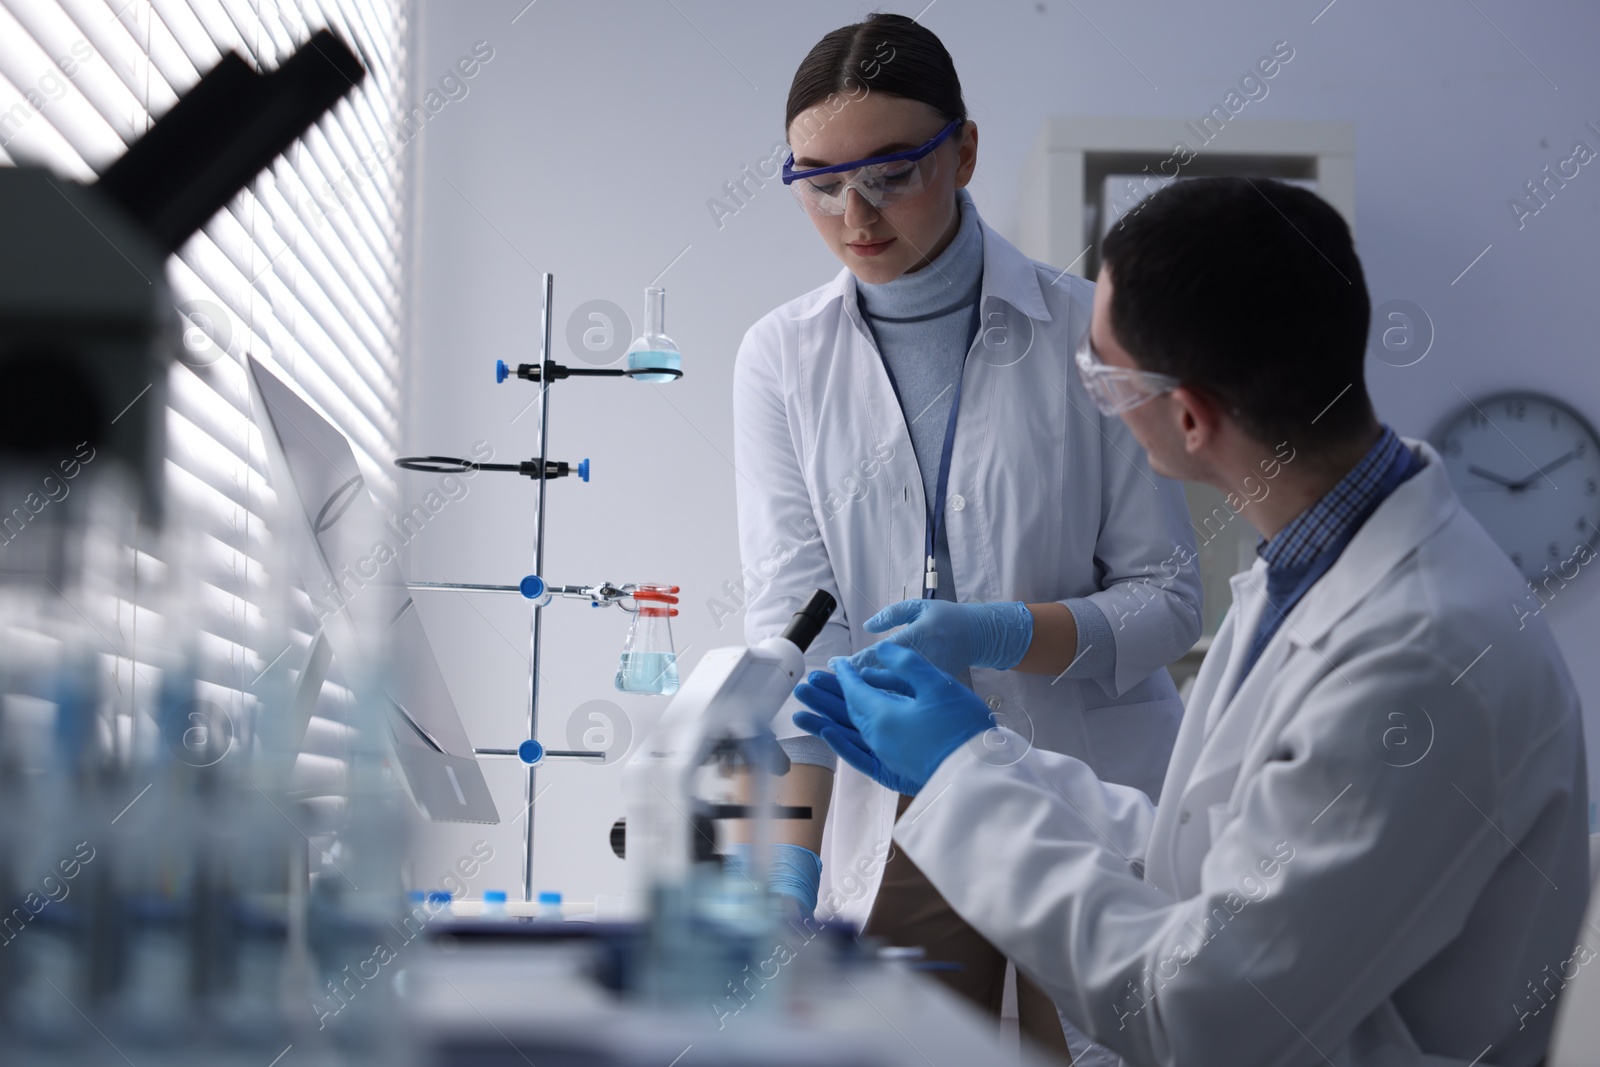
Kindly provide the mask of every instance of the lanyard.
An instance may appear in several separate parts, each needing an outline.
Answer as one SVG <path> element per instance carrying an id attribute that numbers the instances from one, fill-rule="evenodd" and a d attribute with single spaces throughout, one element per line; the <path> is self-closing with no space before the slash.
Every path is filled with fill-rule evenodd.
<path id="1" fill-rule="evenodd" d="M 963 362 L 954 384 L 954 393 L 946 427 L 939 463 L 934 500 L 926 502 L 925 548 L 922 598 L 931 599 L 936 596 L 939 579 L 936 560 L 936 543 L 943 521 L 954 442 L 962 395 L 966 360 L 977 337 L 981 323 L 982 288 L 974 301 Z M 880 358 L 898 402 L 900 398 L 897 383 L 887 361 L 883 361 L 880 350 Z M 903 401 L 900 406 L 904 415 Z"/>

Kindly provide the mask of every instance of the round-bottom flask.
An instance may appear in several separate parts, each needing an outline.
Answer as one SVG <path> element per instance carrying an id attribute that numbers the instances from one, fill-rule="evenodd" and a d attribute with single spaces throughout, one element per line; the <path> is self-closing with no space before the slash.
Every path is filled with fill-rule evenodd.
<path id="1" fill-rule="evenodd" d="M 673 340 L 664 333 L 664 311 L 665 289 L 660 287 L 646 288 L 645 331 L 632 342 L 627 352 L 627 369 L 636 380 L 650 382 L 667 382 L 679 376 L 668 371 L 681 371 L 681 353 Z M 649 373 L 656 370 L 663 373 Z"/>

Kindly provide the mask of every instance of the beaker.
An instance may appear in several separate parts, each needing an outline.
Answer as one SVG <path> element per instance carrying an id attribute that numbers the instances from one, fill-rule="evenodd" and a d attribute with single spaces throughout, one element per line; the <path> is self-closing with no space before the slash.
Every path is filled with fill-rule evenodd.
<path id="1" fill-rule="evenodd" d="M 621 691 L 670 695 L 679 689 L 679 677 L 670 628 L 670 617 L 677 614 L 677 586 L 642 583 L 632 592 L 637 608 L 622 651 L 614 686 Z"/>
<path id="2" fill-rule="evenodd" d="M 666 371 L 677 371 L 681 369 L 681 354 L 675 343 L 664 332 L 664 314 L 665 288 L 649 286 L 646 290 L 646 306 L 644 332 L 632 342 L 627 352 L 627 368 L 635 380 L 650 382 L 670 381 L 679 376 L 671 373 L 648 373 L 653 370 Z"/>

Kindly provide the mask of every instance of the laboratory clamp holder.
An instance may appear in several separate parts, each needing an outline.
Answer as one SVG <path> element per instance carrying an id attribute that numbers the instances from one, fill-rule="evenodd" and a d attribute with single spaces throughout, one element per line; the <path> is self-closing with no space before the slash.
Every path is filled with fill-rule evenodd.
<path id="1" fill-rule="evenodd" d="M 624 378 L 653 383 L 671 382 L 683 377 L 681 351 L 664 330 L 665 288 L 647 287 L 644 330 L 627 349 L 624 367 L 576 367 L 557 363 L 552 357 L 553 274 L 543 273 L 539 362 L 511 365 L 496 359 L 495 382 L 501 384 L 513 379 L 539 384 L 538 456 L 516 463 L 491 463 L 440 455 L 406 456 L 394 460 L 397 467 L 415 472 L 449 474 L 485 471 L 516 474 L 533 480 L 536 488 L 534 571 L 515 584 L 411 581 L 406 584 L 414 591 L 452 591 L 464 594 L 519 594 L 531 603 L 527 735 L 514 747 L 474 747 L 478 758 L 516 758 L 526 766 L 522 880 L 523 901 L 534 903 L 534 806 L 537 795 L 536 768 L 546 760 L 605 760 L 605 752 L 548 748 L 538 740 L 544 608 L 557 598 L 587 601 L 593 608 L 617 607 L 633 616 L 623 646 L 614 682 L 618 691 L 670 695 L 677 692 L 680 682 L 669 622 L 677 613 L 679 586 L 661 583 L 558 585 L 546 581 L 546 520 L 549 482 L 572 476 L 587 484 L 591 476 L 590 460 L 560 461 L 549 458 L 548 429 L 552 383 L 572 378 Z"/>

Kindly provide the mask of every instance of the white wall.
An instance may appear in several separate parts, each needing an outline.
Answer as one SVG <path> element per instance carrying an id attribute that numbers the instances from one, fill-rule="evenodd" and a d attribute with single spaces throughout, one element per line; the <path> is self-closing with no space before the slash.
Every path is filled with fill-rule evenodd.
<path id="1" fill-rule="evenodd" d="M 573 362 L 563 336 L 572 309 L 591 298 L 619 302 L 638 326 L 643 287 L 668 265 L 668 330 L 685 352 L 686 379 L 667 387 L 608 380 L 555 386 L 551 455 L 595 459 L 595 482 L 551 485 L 547 572 L 557 582 L 672 580 L 685 588 L 675 635 L 687 668 L 708 647 L 742 640 L 736 618 L 719 629 L 706 603 L 739 575 L 733 500 L 736 473 L 731 466 L 730 372 L 741 333 L 766 310 L 828 279 L 838 267 L 777 182 L 718 228 L 706 202 L 780 140 L 787 85 L 797 63 L 820 35 L 873 9 L 864 3 L 577 2 L 573 0 L 422 0 L 417 95 L 482 40 L 495 54 L 417 138 L 421 199 L 409 452 L 459 453 L 484 439 L 502 460 L 535 454 L 532 385 L 492 385 L 491 361 L 536 358 L 539 269 L 556 273 L 556 356 Z M 1587 167 L 1520 231 L 1505 202 L 1580 139 L 1600 149 L 1600 63 L 1600 10 L 1573 0 L 1530 8 L 1501 0 L 1383 5 L 1370 0 L 1176 3 L 937 1 L 923 19 L 951 48 L 982 140 L 973 195 L 991 223 L 1010 233 L 1021 164 L 1044 118 L 1053 113 L 1199 117 L 1276 41 L 1289 40 L 1296 54 L 1245 118 L 1352 120 L 1357 125 L 1357 236 L 1375 303 L 1408 298 L 1428 310 L 1438 334 L 1428 358 L 1403 370 L 1372 361 L 1369 380 L 1382 416 L 1404 433 L 1422 435 L 1462 398 L 1518 385 L 1557 394 L 1600 422 L 1591 311 L 1600 264 L 1600 164 Z M 515 744 L 525 715 L 527 610 L 513 598 L 441 596 L 425 601 L 423 613 L 476 744 Z M 413 543 L 415 578 L 511 582 L 530 569 L 532 485 L 509 475 L 482 475 Z M 616 767 L 560 765 L 541 772 L 536 882 L 578 898 L 621 891 L 622 864 L 609 856 L 604 833 L 622 809 Z M 641 737 L 665 702 L 615 693 L 610 684 L 626 618 L 565 601 L 548 611 L 542 739 L 561 746 L 570 712 L 587 699 L 613 699 Z M 1600 715 L 1599 577 L 1585 573 L 1548 610 L 1592 711 Z M 509 828 L 428 827 L 415 876 L 425 881 L 483 835 L 499 857 L 474 888 L 516 888 L 520 822 Z M 520 774 L 505 762 L 488 768 L 505 819 L 521 811 Z M 1494 247 L 1454 285 L 1451 281 L 1489 244 Z M 413 499 L 428 480 L 408 475 Z"/>

